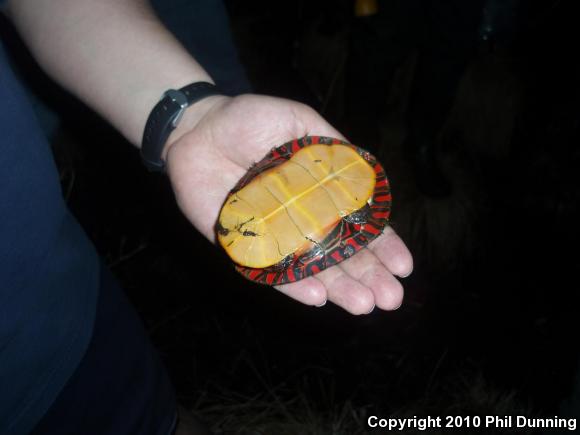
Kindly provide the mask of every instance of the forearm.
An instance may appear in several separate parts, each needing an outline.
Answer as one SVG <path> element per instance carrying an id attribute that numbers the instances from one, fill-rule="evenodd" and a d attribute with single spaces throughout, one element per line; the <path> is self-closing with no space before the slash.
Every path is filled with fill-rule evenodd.
<path id="1" fill-rule="evenodd" d="M 180 87 L 195 81 L 211 81 L 210 77 L 161 24 L 145 0 L 10 0 L 8 4 L 8 14 L 40 65 L 58 82 L 99 113 L 121 132 L 132 144 L 139 145 L 148 114 L 166 89 Z"/>

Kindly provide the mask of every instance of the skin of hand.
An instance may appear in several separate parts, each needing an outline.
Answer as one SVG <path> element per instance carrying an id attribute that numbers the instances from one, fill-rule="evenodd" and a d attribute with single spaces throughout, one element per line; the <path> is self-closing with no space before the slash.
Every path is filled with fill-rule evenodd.
<path id="1" fill-rule="evenodd" d="M 179 88 L 195 81 L 211 81 L 210 77 L 162 25 L 144 0 L 8 0 L 5 11 L 16 27 L 36 59 L 49 75 L 105 118 L 133 144 L 139 146 L 148 114 L 166 89 Z M 270 97 L 247 95 L 231 99 L 217 96 L 204 99 L 189 108 L 178 127 L 169 138 L 167 150 L 168 170 L 180 207 L 195 227 L 209 239 L 215 242 L 213 230 L 220 208 L 228 193 L 254 161 L 258 161 L 273 147 L 307 134 L 343 137 L 310 108 L 299 103 Z M 328 299 L 355 314 L 369 313 L 375 306 L 384 309 L 395 309 L 402 303 L 402 286 L 394 276 L 406 276 L 412 271 L 412 260 L 408 250 L 392 229 L 387 228 L 383 234 L 355 256 L 310 278 L 278 287 L 281 292 L 306 304 L 322 306 Z"/>
<path id="2" fill-rule="evenodd" d="M 172 133 L 165 150 L 168 173 L 179 205 L 184 214 L 201 233 L 211 241 L 215 242 L 214 226 L 223 202 L 230 191 L 253 163 L 260 160 L 275 146 L 305 135 L 318 135 L 345 138 L 308 106 L 292 101 L 271 97 L 255 95 L 243 95 L 235 98 L 216 96 L 205 99 L 191 107 L 178 128 Z M 403 288 L 395 276 L 404 277 L 411 273 L 413 266 L 411 255 L 403 242 L 388 226 L 383 234 L 356 255 L 314 276 L 296 282 L 275 287 L 281 292 L 305 304 L 318 306 L 323 305 L 329 300 L 353 314 L 365 314 L 371 312 L 375 306 L 385 310 L 394 310 L 402 304 Z"/>

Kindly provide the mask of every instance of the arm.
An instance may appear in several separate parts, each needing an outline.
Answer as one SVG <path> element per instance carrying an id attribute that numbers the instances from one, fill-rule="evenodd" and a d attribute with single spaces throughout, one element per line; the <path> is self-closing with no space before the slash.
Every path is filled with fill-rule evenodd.
<path id="1" fill-rule="evenodd" d="M 210 77 L 162 25 L 144 0 L 10 0 L 6 11 L 40 65 L 58 82 L 95 110 L 121 132 L 133 144 L 139 147 L 147 116 L 167 88 L 178 88 L 195 81 L 211 81 Z"/>
<path id="2" fill-rule="evenodd" d="M 195 81 L 211 81 L 206 72 L 175 40 L 158 21 L 143 0 L 10 0 L 8 13 L 40 64 L 57 81 L 98 112 L 122 133 L 134 145 L 139 146 L 147 115 L 166 89 L 178 88 Z M 205 99 L 188 109 L 178 128 L 171 135 L 165 150 L 168 172 L 180 208 L 196 228 L 210 240 L 214 241 L 213 229 L 223 200 L 252 163 L 262 158 L 273 146 L 307 134 L 343 137 L 309 107 L 292 101 L 253 95 L 232 98 L 215 96 Z M 395 276 L 405 276 L 412 271 L 412 258 L 400 238 L 389 228 L 365 250 L 340 264 L 304 280 L 278 287 L 281 292 L 306 304 L 319 305 L 329 300 L 356 314 L 368 313 L 375 305 L 383 309 L 395 309 L 402 303 L 403 289 Z"/>

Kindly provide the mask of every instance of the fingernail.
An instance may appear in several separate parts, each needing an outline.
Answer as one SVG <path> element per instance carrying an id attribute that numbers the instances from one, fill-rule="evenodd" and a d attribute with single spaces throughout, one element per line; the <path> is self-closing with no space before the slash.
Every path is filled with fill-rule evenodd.
<path id="1" fill-rule="evenodd" d="M 401 309 L 401 307 L 403 303 L 403 301 L 401 301 L 399 305 L 393 308 L 392 307 L 392 311 L 398 310 L 400 307 Z"/>
<path id="2" fill-rule="evenodd" d="M 407 274 L 403 275 L 399 275 L 401 279 L 402 277 L 403 279 L 408 277 L 409 276 L 413 273 L 413 270 L 409 271 Z"/>
<path id="3" fill-rule="evenodd" d="M 374 303 L 372 307 L 367 313 L 364 314 L 369 314 L 374 311 L 374 310 L 376 306 Z"/>
<path id="4" fill-rule="evenodd" d="M 318 305 L 315 305 L 315 307 L 322 307 L 326 305 L 327 301 L 326 299 L 324 302 Z"/>

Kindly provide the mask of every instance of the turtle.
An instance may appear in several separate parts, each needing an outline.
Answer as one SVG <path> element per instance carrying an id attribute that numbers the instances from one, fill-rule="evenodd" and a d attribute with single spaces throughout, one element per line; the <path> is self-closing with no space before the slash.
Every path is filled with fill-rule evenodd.
<path id="1" fill-rule="evenodd" d="M 233 261 L 238 272 L 251 281 L 268 285 L 279 285 L 294 282 L 315 274 L 354 255 L 383 232 L 389 221 L 392 199 L 389 182 L 382 166 L 370 152 L 343 140 L 322 136 L 304 136 L 275 147 L 261 160 L 253 165 L 230 192 L 222 206 L 215 228 L 217 241 Z"/>

